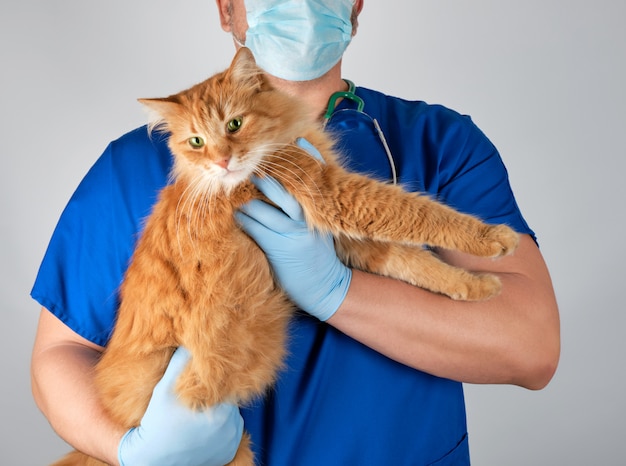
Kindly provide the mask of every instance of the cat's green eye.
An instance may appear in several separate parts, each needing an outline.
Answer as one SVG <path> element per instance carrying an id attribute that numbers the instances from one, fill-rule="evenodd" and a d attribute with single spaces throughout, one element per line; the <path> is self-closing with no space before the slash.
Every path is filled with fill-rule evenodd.
<path id="1" fill-rule="evenodd" d="M 227 124 L 227 130 L 229 133 L 233 133 L 237 132 L 241 128 L 243 121 L 243 117 L 237 117 L 230 120 Z"/>
<path id="2" fill-rule="evenodd" d="M 190 138 L 189 137 L 188 142 L 189 144 L 192 148 L 197 149 L 201 148 L 205 145 L 204 139 L 198 136 L 194 136 Z"/>

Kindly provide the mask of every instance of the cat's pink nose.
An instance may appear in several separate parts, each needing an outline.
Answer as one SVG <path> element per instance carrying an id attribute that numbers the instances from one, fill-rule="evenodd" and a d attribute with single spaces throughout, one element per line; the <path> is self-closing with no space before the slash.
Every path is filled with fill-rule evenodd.
<path id="1" fill-rule="evenodd" d="M 215 163 L 219 166 L 226 169 L 227 168 L 230 161 L 230 157 L 226 157 L 224 158 L 219 160 Z"/>

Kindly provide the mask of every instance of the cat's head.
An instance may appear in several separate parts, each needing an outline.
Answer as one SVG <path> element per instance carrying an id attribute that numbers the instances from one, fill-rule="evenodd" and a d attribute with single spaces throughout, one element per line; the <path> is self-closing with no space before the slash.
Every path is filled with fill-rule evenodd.
<path id="1" fill-rule="evenodd" d="M 174 178 L 186 177 L 190 180 L 206 183 L 206 189 L 217 191 L 221 189 L 228 191 L 250 177 L 269 155 L 289 146 L 314 122 L 311 113 L 298 101 L 274 89 L 256 63 L 248 48 L 240 48 L 228 69 L 191 88 L 168 97 L 155 99 L 138 99 L 141 103 L 147 106 L 151 115 L 151 128 L 169 132 L 169 146 L 174 155 Z"/>

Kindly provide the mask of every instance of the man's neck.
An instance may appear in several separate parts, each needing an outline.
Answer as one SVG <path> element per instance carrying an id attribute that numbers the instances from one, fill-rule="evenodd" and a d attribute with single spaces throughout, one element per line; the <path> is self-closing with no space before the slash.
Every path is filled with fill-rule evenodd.
<path id="1" fill-rule="evenodd" d="M 317 115 L 321 116 L 326 112 L 330 96 L 337 91 L 347 90 L 347 84 L 341 79 L 341 62 L 340 62 L 323 76 L 311 81 L 289 81 L 269 76 L 270 83 L 279 90 L 302 100 Z"/>

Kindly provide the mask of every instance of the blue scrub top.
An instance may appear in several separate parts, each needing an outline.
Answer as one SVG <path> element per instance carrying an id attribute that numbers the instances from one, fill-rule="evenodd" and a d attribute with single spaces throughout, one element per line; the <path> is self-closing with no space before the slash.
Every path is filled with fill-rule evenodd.
<path id="1" fill-rule="evenodd" d="M 251 435 L 258 464 L 272 466 L 469 464 L 469 456 L 462 384 L 435 377 L 394 362 L 327 325 L 303 313 L 297 313 L 289 328 L 288 360 L 275 386 L 265 397 L 242 409 L 246 428 Z M 140 232 L 161 188 L 167 184 L 172 160 L 164 135 L 149 135 L 143 126 L 112 142 L 83 179 L 63 212 L 51 240 L 30 295 L 81 336 L 105 347 L 113 326 L 118 305 L 118 289 Z M 494 223 L 507 223 L 521 233 L 533 234 L 520 214 L 509 185 L 507 173 L 498 152 L 470 118 L 440 106 L 407 101 L 358 87 L 356 92 L 365 102 L 365 111 L 380 123 L 397 168 L 399 182 L 407 189 L 425 191 L 449 205 Z M 348 167 L 388 181 L 390 165 L 381 146 L 366 127 L 350 123 L 350 118 L 338 123 L 332 118 L 328 128 L 338 136 Z M 338 105 L 337 112 L 352 107 L 348 99 Z"/>

